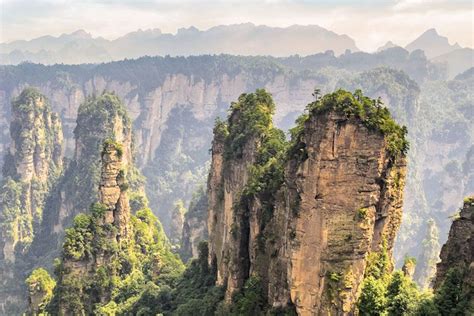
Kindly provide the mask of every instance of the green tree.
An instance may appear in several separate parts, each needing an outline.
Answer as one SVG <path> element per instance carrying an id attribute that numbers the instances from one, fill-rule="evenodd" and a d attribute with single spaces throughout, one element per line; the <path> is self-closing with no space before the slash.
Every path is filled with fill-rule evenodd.
<path id="1" fill-rule="evenodd" d="M 363 282 L 363 288 L 359 299 L 358 306 L 359 311 L 360 315 L 375 316 L 386 315 L 386 288 L 383 282 L 379 279 L 378 280 L 371 276 L 365 278 Z"/>
<path id="2" fill-rule="evenodd" d="M 463 274 L 461 270 L 457 268 L 453 268 L 448 271 L 446 278 L 441 286 L 436 293 L 434 301 L 439 311 L 442 316 L 448 316 L 463 315 L 466 310 L 468 303 L 466 298 L 463 294 Z"/>
<path id="3" fill-rule="evenodd" d="M 411 279 L 406 276 L 400 271 L 395 271 L 392 276 L 390 282 L 387 287 L 387 307 L 388 315 L 399 316 L 411 314 L 416 310 L 419 302 L 419 298 L 420 294 L 416 285 Z"/>

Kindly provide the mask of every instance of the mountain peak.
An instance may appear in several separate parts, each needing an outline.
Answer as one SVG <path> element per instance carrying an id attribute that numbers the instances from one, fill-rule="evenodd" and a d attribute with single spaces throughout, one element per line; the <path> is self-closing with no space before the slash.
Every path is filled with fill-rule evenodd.
<path id="1" fill-rule="evenodd" d="M 64 33 L 59 37 L 66 37 L 76 39 L 91 39 L 92 37 L 92 35 L 84 30 L 83 29 L 79 29 L 69 34 Z"/>
<path id="2" fill-rule="evenodd" d="M 451 45 L 447 37 L 440 35 L 439 34 L 436 29 L 432 28 L 426 31 L 405 47 L 409 51 L 411 52 L 419 49 L 424 51 L 426 56 L 430 59 L 443 54 L 448 53 L 456 49 L 460 48 L 459 45 Z"/>
<path id="3" fill-rule="evenodd" d="M 379 48 L 375 51 L 380 52 L 384 50 L 396 47 L 399 47 L 399 45 L 395 44 L 391 41 L 389 41 L 384 44 L 384 45 L 379 47 Z"/>

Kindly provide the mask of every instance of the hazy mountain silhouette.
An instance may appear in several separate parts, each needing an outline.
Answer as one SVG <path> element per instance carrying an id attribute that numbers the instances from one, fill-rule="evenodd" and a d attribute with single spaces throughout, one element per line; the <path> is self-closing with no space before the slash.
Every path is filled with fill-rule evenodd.
<path id="1" fill-rule="evenodd" d="M 453 45 L 450 44 L 448 38 L 443 36 L 439 35 L 435 29 L 429 29 L 422 34 L 417 38 L 405 47 L 409 52 L 419 49 L 424 51 L 426 56 L 430 59 L 450 52 L 461 48 L 457 42 Z"/>
<path id="2" fill-rule="evenodd" d="M 347 50 L 358 51 L 353 39 L 346 35 L 340 35 L 315 25 L 304 26 L 298 25 L 282 28 L 247 23 L 235 25 L 218 26 L 202 31 L 194 27 L 180 28 L 176 34 L 162 33 L 159 29 L 145 30 L 139 30 L 125 35 L 114 40 L 108 40 L 100 37 L 96 38 L 83 30 L 57 37 L 45 36 L 28 41 L 16 41 L 9 43 L 0 44 L 1 64 L 14 64 L 24 61 L 30 61 L 48 64 L 55 63 L 75 63 L 102 62 L 127 58 L 133 58 L 148 55 L 162 55 L 181 56 L 224 53 L 238 55 L 260 55 L 287 56 L 296 54 L 307 55 L 332 50 L 338 56 Z"/>

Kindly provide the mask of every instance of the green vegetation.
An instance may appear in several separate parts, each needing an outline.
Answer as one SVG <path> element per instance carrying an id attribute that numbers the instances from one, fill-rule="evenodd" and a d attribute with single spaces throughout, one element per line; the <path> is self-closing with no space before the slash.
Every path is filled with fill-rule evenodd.
<path id="1" fill-rule="evenodd" d="M 13 100 L 12 105 L 13 110 L 23 114 L 24 113 L 33 112 L 39 113 L 45 109 L 50 110 L 50 106 L 45 97 L 39 90 L 33 87 L 28 87 L 23 89 L 19 96 Z M 41 108 L 36 105 L 38 100 L 44 101 L 44 108 Z"/>
<path id="2" fill-rule="evenodd" d="M 112 139 L 106 139 L 103 144 L 103 147 L 102 154 L 106 151 L 108 147 L 111 147 L 115 149 L 118 157 L 121 158 L 122 158 L 123 154 L 123 146 L 122 144 L 117 142 Z"/>
<path id="3" fill-rule="evenodd" d="M 56 314 L 60 306 L 72 313 L 93 312 L 103 315 L 112 312 L 119 314 L 125 313 L 130 308 L 144 295 L 149 292 L 152 285 L 165 288 L 169 288 L 181 274 L 184 267 L 176 255 L 171 252 L 170 245 L 158 220 L 147 207 L 137 211 L 130 219 L 132 234 L 132 238 L 119 244 L 115 238 L 116 228 L 112 225 L 103 223 L 106 208 L 102 205 L 95 203 L 90 210 L 90 215 L 81 214 L 75 217 L 73 227 L 66 230 L 62 261 L 56 265 L 56 274 L 59 281 L 52 301 L 48 308 L 51 313 Z M 96 263 L 93 270 L 82 273 L 79 278 L 72 269 L 69 262 L 97 262 L 97 258 L 108 258 L 108 264 L 104 265 Z M 98 299 L 102 297 L 109 297 L 108 301 L 104 304 Z M 84 302 L 91 302 L 93 306 L 85 306 Z"/>
<path id="4" fill-rule="evenodd" d="M 464 284 L 464 279 L 467 277 L 464 271 L 458 268 L 452 268 L 448 270 L 445 280 L 435 294 L 434 303 L 440 315 L 444 316 L 453 315 L 468 315 L 474 312 L 472 287 L 471 289 L 468 284 Z"/>
<path id="5" fill-rule="evenodd" d="M 246 281 L 244 286 L 242 290 L 233 297 L 233 303 L 230 308 L 230 312 L 229 315 L 262 315 L 267 307 L 267 300 L 264 293 L 263 288 L 262 282 L 259 278 L 255 276 L 250 276 Z"/>
<path id="6" fill-rule="evenodd" d="M 228 134 L 225 139 L 225 160 L 236 159 L 241 159 L 244 151 L 244 146 L 249 143 L 251 138 L 259 138 L 262 136 L 270 136 L 269 133 L 273 132 L 272 119 L 275 109 L 275 105 L 270 94 L 262 89 L 257 89 L 255 93 L 243 94 L 239 97 L 238 102 L 232 102 L 227 124 Z M 216 121 L 215 130 L 224 135 L 227 133 L 220 130 L 226 129 L 221 122 Z"/>
<path id="7" fill-rule="evenodd" d="M 407 130 L 405 126 L 401 127 L 394 121 L 390 114 L 389 108 L 384 107 L 380 99 L 375 100 L 363 95 L 361 90 L 357 90 L 353 93 L 340 89 L 333 93 L 327 94 L 320 98 L 320 90 L 316 90 L 314 94 L 316 100 L 308 105 L 305 113 L 296 120 L 297 125 L 290 130 L 292 138 L 292 147 L 291 152 L 295 154 L 302 150 L 301 145 L 301 138 L 303 134 L 305 122 L 313 115 L 325 113 L 332 111 L 344 116 L 349 119 L 354 118 L 361 121 L 368 129 L 377 131 L 383 134 L 387 142 L 387 148 L 392 156 L 407 155 L 409 144 L 406 138 Z"/>
<path id="8" fill-rule="evenodd" d="M 36 300 L 33 302 L 32 300 L 31 304 L 39 304 L 36 306 L 30 306 L 35 309 L 35 314 L 41 314 L 45 312 L 45 308 L 50 301 L 52 297 L 54 288 L 56 284 L 55 280 L 51 277 L 47 271 L 42 268 L 38 268 L 33 270 L 29 277 L 27 278 L 25 282 L 28 288 L 30 298 Z"/>
<path id="9" fill-rule="evenodd" d="M 365 220 L 367 217 L 369 209 L 365 208 L 359 208 L 357 211 L 357 219 L 361 221 Z"/>
<path id="10" fill-rule="evenodd" d="M 362 290 L 357 307 L 361 315 L 386 315 L 391 316 L 414 315 L 418 316 L 437 315 L 445 316 L 452 315 L 465 315 L 466 310 L 472 312 L 473 305 L 469 305 L 472 294 L 468 288 L 467 292 L 463 287 L 463 280 L 464 276 L 460 269 L 450 269 L 445 280 L 442 285 L 433 295 L 430 290 L 422 292 L 412 280 L 401 271 L 396 270 L 391 274 L 388 269 L 389 263 L 383 249 L 378 253 L 370 253 L 364 280 L 362 284 Z M 416 265 L 416 261 L 410 257 L 406 257 L 406 264 Z"/>
<path id="11" fill-rule="evenodd" d="M 248 203 L 257 196 L 261 202 L 263 211 L 260 232 L 272 217 L 277 190 L 281 187 L 284 177 L 284 166 L 287 144 L 284 132 L 274 127 L 272 119 L 275 109 L 275 105 L 270 94 L 262 89 L 257 89 L 255 93 L 243 94 L 239 97 L 238 102 L 232 103 L 227 122 L 217 121 L 214 129 L 217 139 L 221 138 L 224 143 L 224 163 L 229 163 L 236 159 L 242 159 L 246 146 L 256 146 L 257 155 L 254 162 L 249 168 L 250 177 L 242 192 L 239 209 L 246 211 Z M 261 249 L 264 249 L 265 236 L 259 236 Z M 235 228 L 233 234 L 237 234 Z"/>

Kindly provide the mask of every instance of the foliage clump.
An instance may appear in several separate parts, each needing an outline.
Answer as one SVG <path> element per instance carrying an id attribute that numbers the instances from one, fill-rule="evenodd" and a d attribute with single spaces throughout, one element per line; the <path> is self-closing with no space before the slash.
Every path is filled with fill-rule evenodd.
<path id="1" fill-rule="evenodd" d="M 41 314 L 45 312 L 45 308 L 52 298 L 53 292 L 56 282 L 44 268 L 38 268 L 33 270 L 25 282 L 27 286 L 30 298 L 30 307 L 31 308 L 36 310 L 32 311 L 37 314 Z M 31 306 L 31 305 L 38 303 L 38 306 Z"/>
<path id="2" fill-rule="evenodd" d="M 315 101 L 309 104 L 306 109 L 306 112 L 297 119 L 295 127 L 290 130 L 292 138 L 292 149 L 294 153 L 302 149 L 296 147 L 301 144 L 301 140 L 304 130 L 304 124 L 311 116 L 325 113 L 333 111 L 348 118 L 355 118 L 361 121 L 362 124 L 370 130 L 378 131 L 384 135 L 387 143 L 387 148 L 391 155 L 395 156 L 404 155 L 408 152 L 409 144 L 406 138 L 407 130 L 406 126 L 399 126 L 393 119 L 388 108 L 384 107 L 380 98 L 376 100 L 363 95 L 362 90 L 357 90 L 353 93 L 340 89 L 332 93 L 327 94 L 321 97 L 318 89 L 313 95 L 315 97 Z"/>

